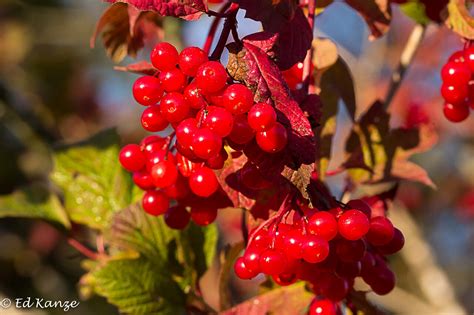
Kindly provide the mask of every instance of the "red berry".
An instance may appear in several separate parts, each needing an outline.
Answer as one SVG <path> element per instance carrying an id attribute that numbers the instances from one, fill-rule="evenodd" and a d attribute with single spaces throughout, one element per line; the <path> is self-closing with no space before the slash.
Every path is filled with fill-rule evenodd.
<path id="1" fill-rule="evenodd" d="M 464 63 L 456 62 L 447 62 L 443 67 L 441 71 L 441 76 L 444 83 L 455 86 L 467 85 L 471 77 L 471 72 L 469 66 Z"/>
<path id="2" fill-rule="evenodd" d="M 134 183 L 140 188 L 144 190 L 148 190 L 154 188 L 154 185 L 153 180 L 150 174 L 146 171 L 138 171 L 133 173 L 133 177 L 132 178 Z"/>
<path id="3" fill-rule="evenodd" d="M 469 67 L 471 72 L 474 72 L 474 46 L 471 46 L 464 51 L 464 58 L 465 62 Z"/>
<path id="4" fill-rule="evenodd" d="M 161 109 L 159 105 L 151 105 L 144 110 L 141 117 L 141 123 L 144 129 L 151 132 L 155 132 L 162 131 L 167 128 L 168 124 L 168 120 L 163 117 L 161 113 Z"/>
<path id="5" fill-rule="evenodd" d="M 381 254 L 386 255 L 390 255 L 395 253 L 401 250 L 403 247 L 405 243 L 405 239 L 402 233 L 399 229 L 395 228 L 394 235 L 392 239 L 389 243 L 382 246 L 377 247 L 378 250 Z"/>
<path id="6" fill-rule="evenodd" d="M 159 76 L 159 81 L 160 79 L 163 89 L 167 92 L 176 92 L 181 91 L 184 87 L 186 83 L 186 77 L 181 70 L 180 70 L 176 68 L 173 69 L 161 72 Z"/>
<path id="7" fill-rule="evenodd" d="M 360 260 L 364 257 L 366 250 L 366 246 L 363 240 L 349 241 L 351 240 L 339 239 L 336 245 L 336 252 L 339 259 L 345 262 L 355 262 Z"/>
<path id="8" fill-rule="evenodd" d="M 140 104 L 146 106 L 153 105 L 159 102 L 163 94 L 163 89 L 161 85 L 160 80 L 152 76 L 144 76 L 137 79 L 133 85 L 133 95 L 136 101 Z"/>
<path id="9" fill-rule="evenodd" d="M 443 110 L 444 115 L 449 121 L 457 123 L 457 122 L 461 122 L 467 119 L 469 115 L 470 112 L 469 107 L 466 103 L 455 105 L 449 103 L 445 103 Z"/>
<path id="10" fill-rule="evenodd" d="M 338 232 L 338 225 L 334 215 L 329 212 L 325 211 L 320 211 L 313 214 L 310 218 L 308 222 L 307 228 L 310 233 L 314 234 L 323 238 L 328 241 L 332 240 L 336 236 Z"/>
<path id="11" fill-rule="evenodd" d="M 189 159 L 178 152 L 177 154 L 176 152 L 176 159 L 179 172 L 185 177 L 189 177 L 194 171 L 202 166 L 201 163 L 195 163 L 190 160 Z"/>
<path id="12" fill-rule="evenodd" d="M 264 230 L 260 230 L 258 233 L 253 236 L 251 244 L 252 246 L 260 249 L 264 249 L 270 245 L 270 238 L 267 233 L 269 233 L 268 232 Z"/>
<path id="13" fill-rule="evenodd" d="M 320 262 L 324 260 L 328 257 L 329 253 L 329 244 L 326 240 L 321 237 L 314 235 L 306 235 L 302 248 L 303 250 L 303 254 L 302 258 L 306 261 L 312 263 L 316 263 Z"/>
<path id="14" fill-rule="evenodd" d="M 145 211 L 153 216 L 157 216 L 163 214 L 168 210 L 169 204 L 169 199 L 163 192 L 154 190 L 148 190 L 144 195 L 142 199 L 142 206 Z"/>
<path id="15" fill-rule="evenodd" d="M 370 225 L 369 219 L 367 217 L 364 213 L 358 210 L 350 210 L 345 212 L 339 217 L 338 221 L 338 225 L 339 233 L 345 238 L 349 240 L 357 240 L 364 236 L 368 232 Z"/>
<path id="16" fill-rule="evenodd" d="M 273 127 L 268 130 L 256 133 L 256 140 L 259 147 L 264 151 L 270 153 L 275 153 L 280 151 L 284 149 L 287 143 L 288 139 L 287 131 L 285 127 L 279 123 L 275 123 Z"/>
<path id="17" fill-rule="evenodd" d="M 186 87 L 183 93 L 186 101 L 188 102 L 191 108 L 196 109 L 200 109 L 206 106 L 206 102 L 202 94 L 202 93 L 201 89 L 197 87 L 197 85 L 194 80 Z"/>
<path id="18" fill-rule="evenodd" d="M 173 199 L 181 199 L 185 197 L 189 194 L 189 189 L 187 181 L 183 176 L 179 175 L 175 183 L 169 186 L 164 188 L 163 190 L 167 196 Z"/>
<path id="19" fill-rule="evenodd" d="M 376 266 L 370 278 L 368 279 L 370 283 L 368 283 L 374 292 L 379 295 L 386 295 L 394 289 L 396 283 L 396 279 L 394 274 L 388 267 L 382 266 L 380 267 Z"/>
<path id="20" fill-rule="evenodd" d="M 373 245 L 379 246 L 386 244 L 391 241 L 394 235 L 394 228 L 392 222 L 388 219 L 382 216 L 378 216 L 371 219 L 369 231 L 366 236 L 367 241 Z"/>
<path id="21" fill-rule="evenodd" d="M 151 171 L 152 176 L 156 187 L 161 188 L 167 187 L 173 185 L 176 181 L 178 176 L 178 172 L 176 166 L 176 164 L 171 161 L 167 160 L 163 160 L 154 165 Z"/>
<path id="22" fill-rule="evenodd" d="M 286 286 L 290 285 L 294 283 L 298 280 L 295 273 L 282 273 L 282 274 L 276 275 L 272 275 L 272 279 L 279 285 L 282 286 Z"/>
<path id="23" fill-rule="evenodd" d="M 228 154 L 226 150 L 223 147 L 218 154 L 208 159 L 205 163 L 208 167 L 215 170 L 219 170 L 223 168 L 228 158 Z"/>
<path id="24" fill-rule="evenodd" d="M 275 110 L 271 105 L 264 103 L 258 103 L 253 105 L 248 114 L 248 122 L 252 129 L 256 131 L 264 131 L 269 129 L 274 126 L 277 120 L 277 116 Z"/>
<path id="25" fill-rule="evenodd" d="M 193 172 L 189 178 L 189 185 L 192 192 L 198 196 L 203 197 L 208 197 L 217 191 L 219 184 L 216 176 L 214 172 L 210 169 L 206 167 L 201 167 Z"/>
<path id="26" fill-rule="evenodd" d="M 167 143 L 166 139 L 156 135 L 151 135 L 142 139 L 141 143 L 140 141 L 140 146 L 145 155 L 148 157 L 149 154 L 164 149 Z"/>
<path id="27" fill-rule="evenodd" d="M 291 259 L 299 259 L 303 258 L 303 244 L 305 244 L 306 240 L 306 238 L 302 235 L 301 230 L 297 229 L 296 229 L 289 231 L 286 235 L 284 239 L 284 250 L 287 257 Z"/>
<path id="28" fill-rule="evenodd" d="M 465 62 L 465 52 L 463 51 L 456 51 L 449 57 L 448 61 L 451 62 Z"/>
<path id="29" fill-rule="evenodd" d="M 150 58 L 153 66 L 159 70 L 164 71 L 169 70 L 174 68 L 178 62 L 178 52 L 175 47 L 171 43 L 163 42 L 156 45 L 152 51 Z"/>
<path id="30" fill-rule="evenodd" d="M 450 85 L 444 82 L 441 88 L 441 93 L 446 102 L 451 104 L 456 105 L 464 103 L 468 95 L 468 89 L 467 85 L 462 85 L 458 86 Z"/>
<path id="31" fill-rule="evenodd" d="M 360 261 L 354 262 L 347 262 L 339 261 L 337 264 L 336 271 L 337 275 L 338 275 L 343 278 L 354 278 L 360 275 L 361 271 L 361 263 Z"/>
<path id="32" fill-rule="evenodd" d="M 291 68 L 282 72 L 284 78 L 289 87 L 289 88 L 293 90 L 298 88 L 302 83 L 303 72 L 303 68 L 304 66 L 302 62 L 300 62 L 296 64 Z"/>
<path id="33" fill-rule="evenodd" d="M 217 209 L 212 207 L 197 205 L 193 205 L 191 209 L 191 218 L 196 225 L 204 226 L 208 225 L 213 222 L 214 222 L 217 216 Z"/>
<path id="34" fill-rule="evenodd" d="M 372 215 L 372 210 L 369 204 L 365 201 L 361 199 L 355 199 L 349 201 L 346 206 L 350 209 L 354 209 L 359 210 L 362 212 L 370 219 Z"/>
<path id="35" fill-rule="evenodd" d="M 322 295 L 335 302 L 339 302 L 345 298 L 349 290 L 349 285 L 346 280 L 335 275 L 329 274 L 324 277 L 320 284 L 321 290 Z"/>
<path id="36" fill-rule="evenodd" d="M 162 161 L 166 159 L 173 162 L 173 164 L 175 160 L 173 156 L 173 155 L 165 150 L 159 150 L 151 153 L 147 155 L 146 170 L 151 173 L 152 168 L 157 164 Z"/>
<path id="37" fill-rule="evenodd" d="M 201 89 L 206 93 L 217 92 L 225 86 L 227 79 L 227 73 L 224 67 L 221 63 L 214 61 L 208 61 L 199 67 L 195 77 L 196 82 L 197 86 Z"/>
<path id="38" fill-rule="evenodd" d="M 199 157 L 203 159 L 208 159 L 218 154 L 222 147 L 222 139 L 214 133 L 208 128 L 202 128 L 195 131 L 193 137 L 192 147 L 195 154 Z"/>
<path id="39" fill-rule="evenodd" d="M 246 280 L 251 279 L 255 277 L 258 273 L 250 269 L 246 266 L 242 257 L 239 257 L 236 261 L 234 265 L 234 271 L 238 278 Z"/>
<path id="40" fill-rule="evenodd" d="M 183 95 L 179 93 L 175 92 L 171 92 L 164 96 L 160 104 L 162 116 L 170 122 L 179 122 L 187 118 L 190 112 L 190 106 L 185 100 Z"/>
<path id="41" fill-rule="evenodd" d="M 312 302 L 310 306 L 309 315 L 337 315 L 337 307 L 335 303 L 327 299 L 322 299 L 324 300 L 316 300 Z"/>
<path id="42" fill-rule="evenodd" d="M 194 137 L 194 133 L 198 130 L 197 123 L 198 123 L 195 118 L 189 118 L 182 120 L 176 128 L 175 130 L 176 134 L 176 138 L 179 143 L 184 146 L 191 147 L 193 142 Z"/>
<path id="43" fill-rule="evenodd" d="M 128 144 L 122 148 L 119 154 L 119 160 L 122 166 L 127 170 L 131 172 L 138 171 L 142 169 L 145 165 L 146 160 L 145 156 L 141 150 L 140 146 L 133 144 Z"/>
<path id="44" fill-rule="evenodd" d="M 368 276 L 369 278 L 376 264 L 376 261 L 373 255 L 369 252 L 365 252 L 365 254 L 361 260 L 361 270 L 360 274 L 363 278 L 365 282 Z"/>
<path id="45" fill-rule="evenodd" d="M 179 66 L 182 72 L 187 75 L 193 77 L 195 76 L 199 67 L 203 64 L 208 61 L 208 57 L 205 52 L 201 49 L 197 47 L 188 47 L 181 51 L 179 58 Z"/>
<path id="46" fill-rule="evenodd" d="M 184 206 L 177 205 L 169 208 L 165 214 L 164 219 L 167 226 L 173 229 L 183 230 L 188 224 L 190 220 L 190 215 L 189 213 Z"/>
<path id="47" fill-rule="evenodd" d="M 248 123 L 247 118 L 245 115 L 237 115 L 239 116 L 234 116 L 234 121 L 233 128 L 229 136 L 229 139 L 233 142 L 237 143 L 238 144 L 245 144 L 251 141 L 255 135 L 254 131 L 250 126 Z"/>
<path id="48" fill-rule="evenodd" d="M 234 119 L 231 113 L 225 109 L 220 107 L 214 106 L 208 106 L 201 115 L 204 115 L 203 126 L 208 128 L 218 136 L 223 138 L 227 136 L 231 133 L 233 126 Z"/>
<path id="49" fill-rule="evenodd" d="M 262 249 L 254 247 L 248 247 L 245 251 L 243 258 L 244 261 L 246 266 L 252 270 L 259 272 L 260 268 L 260 255 L 262 251 Z"/>
<path id="50" fill-rule="evenodd" d="M 226 89 L 223 95 L 223 104 L 228 111 L 234 115 L 237 115 L 247 113 L 253 105 L 253 94 L 251 90 L 242 84 L 230 84 Z"/>
<path id="51" fill-rule="evenodd" d="M 262 272 L 268 275 L 277 275 L 282 273 L 285 269 L 286 259 L 282 252 L 272 249 L 267 249 L 261 253 L 260 258 L 260 267 Z"/>

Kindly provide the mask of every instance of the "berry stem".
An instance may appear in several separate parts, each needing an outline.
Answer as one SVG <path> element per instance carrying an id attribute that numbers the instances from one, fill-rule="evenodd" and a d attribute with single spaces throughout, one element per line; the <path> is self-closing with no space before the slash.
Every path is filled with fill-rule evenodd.
<path id="1" fill-rule="evenodd" d="M 99 258 L 99 254 L 95 252 L 88 248 L 84 245 L 75 239 L 71 238 L 68 238 L 68 243 L 73 247 L 79 252 L 88 258 L 93 260 L 97 260 Z"/>
<path id="2" fill-rule="evenodd" d="M 236 17 L 239 7 L 239 5 L 235 3 L 232 3 L 229 9 L 226 13 L 227 17 L 226 18 L 223 29 L 216 47 L 212 53 L 209 59 L 212 60 L 219 60 L 222 54 L 232 29 L 236 27 L 237 20 Z"/>
<path id="3" fill-rule="evenodd" d="M 224 18 L 225 16 L 225 11 L 230 7 L 231 3 L 232 2 L 227 2 L 227 3 L 223 5 L 219 12 L 209 11 L 208 14 L 212 16 L 216 16 L 212 23 L 207 36 L 203 49 L 206 53 L 208 56 L 219 24 L 223 16 Z M 210 12 L 217 13 L 214 15 L 215 14 L 210 14 Z"/>
<path id="4" fill-rule="evenodd" d="M 417 23 L 414 27 L 408 39 L 400 57 L 399 65 L 396 70 L 392 73 L 390 85 L 385 99 L 384 105 L 386 109 L 389 107 L 396 93 L 400 87 L 405 75 L 408 68 L 412 62 L 417 51 L 424 37 L 426 29 L 426 26 Z"/>
<path id="5" fill-rule="evenodd" d="M 304 62 L 303 67 L 303 77 L 302 77 L 304 84 L 304 90 L 307 92 L 313 93 L 313 76 L 312 78 L 313 66 L 312 61 L 314 49 L 312 45 L 311 47 L 307 52 Z M 308 7 L 308 15 L 307 19 L 311 29 L 312 33 L 314 32 L 314 24 L 316 4 L 316 0 L 309 0 Z"/>

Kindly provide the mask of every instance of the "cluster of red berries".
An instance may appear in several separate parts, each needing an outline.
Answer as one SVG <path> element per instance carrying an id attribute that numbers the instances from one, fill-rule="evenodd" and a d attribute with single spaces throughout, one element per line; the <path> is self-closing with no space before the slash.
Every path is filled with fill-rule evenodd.
<path id="1" fill-rule="evenodd" d="M 345 298 L 352 287 L 356 277 L 361 277 L 372 289 L 375 293 L 382 295 L 389 293 L 395 287 L 395 276 L 386 263 L 385 256 L 398 252 L 404 246 L 404 238 L 400 230 L 396 229 L 386 216 L 373 216 L 370 206 L 362 200 L 352 200 L 343 209 L 337 208 L 327 211 L 320 211 L 307 207 L 298 211 L 292 209 L 292 222 L 272 222 L 267 226 L 263 226 L 252 232 L 246 249 L 242 257 L 238 258 L 234 266 L 235 274 L 242 279 L 251 279 L 261 273 L 271 276 L 279 285 L 288 285 L 300 279 L 309 282 L 316 295 L 330 301 L 333 305 Z"/>
<path id="2" fill-rule="evenodd" d="M 443 67 L 441 71 L 441 75 L 443 82 L 441 89 L 441 93 L 445 101 L 444 108 L 444 114 L 447 119 L 453 122 L 461 122 L 468 118 L 470 112 L 470 108 L 474 109 L 474 81 L 471 80 L 474 72 L 474 45 L 464 50 L 458 51 L 451 55 L 448 61 Z"/>
<path id="3" fill-rule="evenodd" d="M 133 86 L 133 94 L 136 101 L 146 107 L 141 117 L 141 123 L 144 129 L 151 132 L 163 131 L 171 126 L 174 130 L 166 139 L 155 135 L 146 137 L 140 145 L 130 144 L 121 149 L 119 160 L 125 169 L 132 172 L 135 184 L 146 191 L 142 204 L 145 211 L 153 215 L 165 214 L 178 221 L 178 213 L 184 217 L 178 222 L 171 222 L 170 227 L 181 228 L 186 226 L 189 216 L 186 209 L 180 206 L 169 208 L 171 201 L 186 197 L 189 192 L 200 198 L 208 198 L 218 191 L 219 183 L 214 171 L 222 169 L 229 155 L 224 147 L 225 143 L 237 150 L 254 139 L 260 148 L 267 153 L 279 152 L 287 146 L 287 129 L 277 121 L 277 114 L 272 105 L 265 103 L 254 103 L 254 96 L 251 90 L 241 83 L 230 83 L 226 70 L 220 62 L 209 61 L 205 51 L 196 47 L 189 47 L 179 53 L 173 45 L 164 42 L 157 45 L 151 53 L 151 62 L 157 70 L 156 76 L 143 76 L 137 79 Z M 217 209 L 207 210 L 213 212 L 196 223 L 207 224 L 214 220 Z M 203 206 L 196 205 L 191 211 L 190 217 L 196 222 L 194 212 Z"/>

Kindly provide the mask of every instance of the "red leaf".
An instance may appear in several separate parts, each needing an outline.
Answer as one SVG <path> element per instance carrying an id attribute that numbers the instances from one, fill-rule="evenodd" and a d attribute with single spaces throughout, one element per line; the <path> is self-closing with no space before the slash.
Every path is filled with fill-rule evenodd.
<path id="1" fill-rule="evenodd" d="M 105 0 L 108 2 L 114 3 L 121 2 L 130 4 L 143 11 L 154 11 L 158 13 L 163 16 L 168 16 L 179 17 L 188 20 L 194 20 L 199 18 L 203 12 L 207 12 L 207 6 L 205 0 Z"/>
<path id="2" fill-rule="evenodd" d="M 91 38 L 90 42 L 90 46 L 94 48 L 97 36 L 102 33 L 102 39 L 105 47 L 110 58 L 116 62 L 120 62 L 128 55 L 132 57 L 136 57 L 137 52 L 144 47 L 146 41 L 151 41 L 163 38 L 162 27 L 162 18 L 155 13 L 151 12 L 141 12 L 135 8 L 123 3 L 116 3 L 108 8 L 103 14 L 97 24 L 94 33 Z"/>
<path id="3" fill-rule="evenodd" d="M 283 70 L 289 69 L 295 64 L 304 60 L 307 50 L 310 49 L 313 36 L 310 26 L 301 8 L 298 7 L 298 2 L 293 0 L 264 0 L 260 1 L 250 0 L 237 0 L 241 8 L 246 10 L 246 17 L 262 22 L 263 30 L 278 34 L 278 47 L 276 57 L 277 65 Z"/>
<path id="4" fill-rule="evenodd" d="M 398 190 L 398 185 L 394 185 L 390 190 L 371 196 L 364 197 L 361 199 L 368 203 L 372 210 L 372 217 L 381 216 L 385 216 L 391 204 L 395 198 L 396 194 Z"/>

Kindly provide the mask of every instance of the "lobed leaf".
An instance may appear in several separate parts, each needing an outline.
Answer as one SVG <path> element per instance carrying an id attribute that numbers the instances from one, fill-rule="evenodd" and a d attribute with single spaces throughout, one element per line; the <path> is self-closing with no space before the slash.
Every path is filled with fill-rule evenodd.
<path id="1" fill-rule="evenodd" d="M 186 20 L 195 20 L 199 18 L 202 14 L 202 13 L 207 11 L 207 1 L 203 0 L 106 0 L 107 2 L 116 3 L 121 2 L 126 3 L 132 5 L 138 9 L 144 11 L 153 11 L 158 13 L 162 16 L 167 16 L 178 17 L 182 18 Z"/>
<path id="2" fill-rule="evenodd" d="M 51 222 L 60 224 L 66 228 L 70 228 L 71 224 L 67 215 L 58 197 L 42 187 L 38 186 L 31 186 L 16 191 L 10 195 L 0 196 L 0 217 L 17 217 L 37 219 L 43 219 Z"/>

